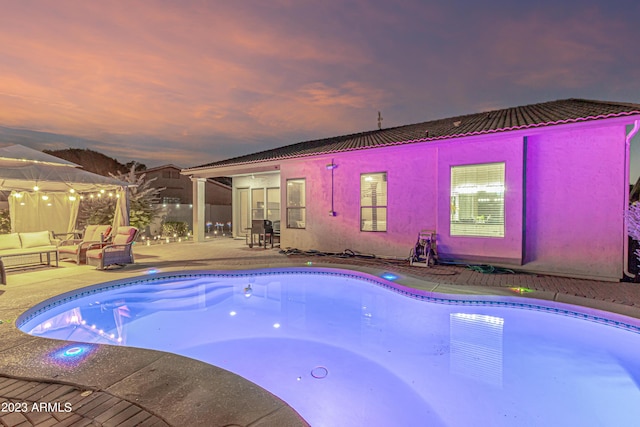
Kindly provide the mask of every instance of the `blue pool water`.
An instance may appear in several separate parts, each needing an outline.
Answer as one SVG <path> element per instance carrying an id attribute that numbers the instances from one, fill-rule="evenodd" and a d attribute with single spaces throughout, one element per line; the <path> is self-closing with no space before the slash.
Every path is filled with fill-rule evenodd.
<path id="1" fill-rule="evenodd" d="M 17 322 L 20 329 L 32 335 L 65 340 L 156 349 L 184 355 L 227 369 L 260 385 L 287 402 L 313 426 L 551 426 L 637 426 L 640 415 L 640 324 L 635 318 L 606 317 L 600 312 L 519 298 L 446 297 L 404 288 L 384 279 L 340 270 L 305 269 L 246 272 L 176 274 L 169 276 L 150 276 L 94 286 L 50 300 L 25 313 Z M 80 346 L 69 351 L 83 351 Z"/>

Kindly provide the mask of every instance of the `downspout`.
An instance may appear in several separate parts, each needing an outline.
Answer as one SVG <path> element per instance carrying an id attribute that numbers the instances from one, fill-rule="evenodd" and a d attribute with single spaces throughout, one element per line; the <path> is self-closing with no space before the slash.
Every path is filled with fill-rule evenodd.
<path id="1" fill-rule="evenodd" d="M 635 275 L 628 271 L 629 257 L 629 243 L 627 211 L 629 207 L 630 197 L 629 193 L 630 179 L 630 147 L 631 139 L 637 134 L 640 129 L 640 120 L 634 120 L 634 126 L 626 137 L 625 144 L 625 174 L 624 181 L 625 185 L 624 224 L 624 243 L 623 270 L 625 275 L 631 278 L 635 278 Z"/>

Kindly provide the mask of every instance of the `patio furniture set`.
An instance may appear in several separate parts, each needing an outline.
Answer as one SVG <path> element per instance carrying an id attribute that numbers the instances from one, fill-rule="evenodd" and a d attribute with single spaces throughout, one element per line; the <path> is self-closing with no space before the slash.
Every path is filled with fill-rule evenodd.
<path id="1" fill-rule="evenodd" d="M 81 238 L 61 240 L 53 233 L 48 231 L 12 233 L 0 235 L 0 284 L 6 284 L 6 270 L 11 269 L 43 265 L 58 266 L 61 259 L 68 259 L 74 261 L 78 264 L 85 264 L 95 266 L 101 270 L 113 265 L 121 265 L 132 264 L 134 260 L 132 246 L 138 234 L 138 228 L 127 226 L 120 226 L 114 234 L 112 227 L 108 225 L 88 225 Z"/>

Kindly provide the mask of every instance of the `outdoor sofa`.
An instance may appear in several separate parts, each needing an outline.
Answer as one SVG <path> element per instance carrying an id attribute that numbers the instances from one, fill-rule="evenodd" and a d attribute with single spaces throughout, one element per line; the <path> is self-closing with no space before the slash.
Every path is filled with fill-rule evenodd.
<path id="1" fill-rule="evenodd" d="M 5 269 L 10 268 L 41 264 L 51 265 L 52 261 L 55 260 L 55 265 L 58 266 L 59 255 L 57 245 L 58 241 L 53 238 L 52 232 L 46 231 L 40 231 L 38 232 L 24 232 L 5 234 L 0 234 L 0 259 Z"/>

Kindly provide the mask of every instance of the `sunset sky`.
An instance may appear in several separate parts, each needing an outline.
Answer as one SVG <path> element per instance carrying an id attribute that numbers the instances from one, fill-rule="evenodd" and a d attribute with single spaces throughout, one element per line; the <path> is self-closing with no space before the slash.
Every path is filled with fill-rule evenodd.
<path id="1" fill-rule="evenodd" d="M 88 148 L 125 162 L 137 160 L 151 167 L 169 163 L 186 168 L 296 142 L 376 129 L 378 111 L 382 112 L 384 128 L 475 112 L 572 97 L 640 103 L 640 0 L 539 0 L 528 2 L 511 0 L 389 1 L 376 0 L 136 1 L 69 1 L 0 0 L 0 147 L 15 142 L 38 149 Z"/>

